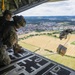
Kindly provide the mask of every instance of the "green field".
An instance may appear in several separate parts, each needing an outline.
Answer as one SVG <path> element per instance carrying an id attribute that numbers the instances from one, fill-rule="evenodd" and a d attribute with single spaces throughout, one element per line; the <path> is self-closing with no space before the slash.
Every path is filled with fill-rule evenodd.
<path id="1" fill-rule="evenodd" d="M 75 45 L 75 41 L 74 41 L 70 44 Z"/>
<path id="2" fill-rule="evenodd" d="M 49 47 L 50 46 L 50 43 L 49 46 L 45 48 L 46 45 L 48 43 L 50 37 L 44 36 L 42 35 L 42 36 L 35 36 L 22 40 L 19 41 L 19 44 L 23 47 L 33 52 L 37 51 L 36 53 L 37 53 L 49 59 L 53 60 L 53 61 L 55 61 L 66 66 L 75 70 L 75 58 L 70 56 L 69 58 L 68 56 L 62 56 L 58 54 L 52 54 L 44 50 L 43 48 L 45 48 L 45 49 L 47 48 L 48 50 L 53 50 Z M 54 38 L 52 40 L 54 40 L 56 42 L 56 39 L 59 41 L 58 38 Z M 38 52 L 37 50 L 40 48 L 42 48 Z M 72 54 L 73 54 L 74 57 L 75 53 L 73 52 Z M 70 54 L 72 51 L 71 52 L 70 51 L 68 52 Z M 54 44 L 53 42 L 51 42 L 51 45 L 52 43 Z M 48 38 L 45 40 L 45 38 Z M 41 39 L 41 37 L 43 38 Z M 35 40 L 37 40 L 37 42 Z M 71 45 L 71 43 L 69 45 Z M 51 46 L 52 47 L 53 45 Z M 72 40 L 73 41 L 73 39 Z M 52 38 L 52 37 L 51 38 Z M 44 41 L 43 40 L 44 40 Z M 71 40 L 70 40 L 71 41 Z M 42 42 L 41 42 L 42 41 Z M 47 42 L 46 42 L 47 41 Z M 38 44 L 37 43 L 38 43 Z M 57 44 L 57 43 L 56 43 Z M 73 53 L 74 53 L 74 54 Z"/>
<path id="3" fill-rule="evenodd" d="M 19 41 L 19 44 L 23 47 L 33 52 L 34 51 L 37 49 L 38 49 L 38 47 L 30 44 L 25 43 L 21 41 Z"/>

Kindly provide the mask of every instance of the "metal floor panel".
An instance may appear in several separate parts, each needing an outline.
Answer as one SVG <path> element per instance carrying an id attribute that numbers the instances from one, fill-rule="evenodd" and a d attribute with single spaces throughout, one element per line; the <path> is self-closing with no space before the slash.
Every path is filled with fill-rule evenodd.
<path id="1" fill-rule="evenodd" d="M 50 60 L 39 55 L 35 53 L 28 51 L 30 50 L 24 49 L 26 51 L 24 53 L 20 53 L 15 55 L 14 54 L 12 49 L 9 49 L 8 51 L 10 58 L 11 56 L 12 62 L 10 65 L 0 68 L 0 75 L 75 75 L 75 71 L 64 66 L 52 61 L 53 60 Z"/>

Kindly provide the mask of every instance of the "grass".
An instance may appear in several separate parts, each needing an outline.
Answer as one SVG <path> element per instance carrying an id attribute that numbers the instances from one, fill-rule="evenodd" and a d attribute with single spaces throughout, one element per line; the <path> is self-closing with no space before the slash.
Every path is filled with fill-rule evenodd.
<path id="1" fill-rule="evenodd" d="M 71 68 L 75 70 L 75 58 L 68 57 L 64 56 L 61 56 L 57 54 L 53 55 L 45 55 L 45 57 L 52 60 L 64 65 L 69 67 L 70 68 Z"/>
<path id="2" fill-rule="evenodd" d="M 38 49 L 39 47 L 26 43 L 22 41 L 19 41 L 20 46 L 22 46 L 22 47 L 27 49 L 33 52 L 34 51 Z"/>
<path id="3" fill-rule="evenodd" d="M 74 41 L 70 44 L 75 45 L 75 41 Z"/>

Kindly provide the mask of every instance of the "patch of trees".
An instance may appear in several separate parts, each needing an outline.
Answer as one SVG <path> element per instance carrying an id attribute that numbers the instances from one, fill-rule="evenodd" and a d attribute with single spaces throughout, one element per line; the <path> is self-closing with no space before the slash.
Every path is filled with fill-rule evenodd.
<path id="1" fill-rule="evenodd" d="M 34 36 L 43 36 L 41 35 L 51 36 L 57 38 L 58 38 L 58 36 L 53 34 L 54 33 L 41 33 L 39 34 L 31 34 L 27 36 L 25 36 L 21 38 L 18 39 L 18 41 L 27 39 Z"/>

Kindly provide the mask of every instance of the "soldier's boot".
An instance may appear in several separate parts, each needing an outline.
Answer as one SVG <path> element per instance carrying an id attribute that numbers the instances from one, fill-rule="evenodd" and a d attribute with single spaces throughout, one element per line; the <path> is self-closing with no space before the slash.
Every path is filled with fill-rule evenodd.
<path id="1" fill-rule="evenodd" d="M 24 51 L 21 46 L 20 47 L 17 43 L 13 48 L 14 52 L 14 54 L 19 53 L 23 53 Z"/>
<path id="2" fill-rule="evenodd" d="M 11 60 L 6 50 L 7 49 L 5 45 L 1 46 L 0 47 L 0 60 L 2 63 L 2 65 L 9 65 L 11 62 Z"/>

